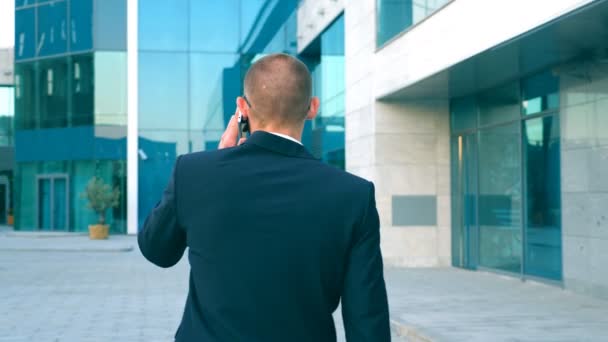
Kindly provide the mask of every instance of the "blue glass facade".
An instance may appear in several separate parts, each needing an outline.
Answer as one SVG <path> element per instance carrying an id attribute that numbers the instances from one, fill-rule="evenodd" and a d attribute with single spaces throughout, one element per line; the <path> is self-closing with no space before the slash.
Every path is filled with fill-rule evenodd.
<path id="1" fill-rule="evenodd" d="M 452 139 L 452 167 L 453 265 L 471 268 L 482 267 L 529 276 L 562 281 L 561 186 L 559 104 L 559 79 L 548 71 L 527 78 L 490 89 L 474 95 L 452 100 L 451 105 Z"/>
<path id="2" fill-rule="evenodd" d="M 126 232 L 126 131 L 127 122 L 126 73 L 126 0 L 89 0 L 21 1 L 16 2 L 15 61 L 16 107 L 14 139 L 16 143 L 16 229 L 86 230 L 89 223 L 94 223 L 94 216 L 79 197 L 91 176 L 99 176 L 122 191 L 120 207 L 108 213 L 107 220 L 115 232 Z M 140 223 L 161 195 L 176 157 L 181 154 L 216 148 L 228 120 L 235 110 L 235 98 L 242 94 L 242 81 L 251 63 L 266 54 L 280 52 L 297 55 L 297 0 L 230 0 L 218 2 L 191 0 L 148 0 L 139 2 L 138 14 L 139 134 L 138 212 Z M 315 48 L 299 56 L 309 66 L 314 77 L 314 92 L 322 101 L 320 113 L 315 120 L 306 124 L 303 141 L 316 156 L 337 167 L 344 168 L 344 20 L 341 15 L 316 39 Z"/>
<path id="3" fill-rule="evenodd" d="M 126 23 L 120 23 L 121 15 L 109 19 L 102 16 L 126 12 L 126 2 L 122 0 L 98 1 L 95 7 L 93 0 L 59 0 L 55 1 L 16 1 L 15 18 L 15 130 L 14 134 L 16 167 L 14 184 L 15 214 L 15 228 L 19 230 L 47 230 L 86 231 L 88 225 L 96 223 L 96 215 L 87 208 L 87 203 L 80 197 L 87 183 L 94 175 L 122 191 L 119 207 L 108 211 L 106 218 L 113 232 L 126 232 L 126 55 L 124 44 L 115 43 L 114 49 L 97 49 L 95 32 L 113 31 L 99 26 L 109 24 L 113 27 L 126 27 Z M 112 11 L 108 11 L 106 4 L 114 4 Z M 124 28 L 120 34 L 126 35 Z"/>
<path id="4" fill-rule="evenodd" d="M 140 224 L 161 195 L 177 155 L 197 151 L 215 149 L 230 117 L 234 114 L 236 97 L 242 94 L 242 81 L 251 63 L 266 54 L 280 52 L 297 55 L 297 1 L 231 0 L 218 2 L 187 0 L 153 0 L 139 2 L 139 125 L 140 147 L 139 170 L 139 220 Z M 316 156 L 339 167 L 344 167 L 344 22 L 341 16 L 318 38 L 316 50 L 300 56 L 312 71 L 314 80 L 314 93 L 321 98 L 322 107 L 318 118 L 306 125 L 303 141 Z"/>

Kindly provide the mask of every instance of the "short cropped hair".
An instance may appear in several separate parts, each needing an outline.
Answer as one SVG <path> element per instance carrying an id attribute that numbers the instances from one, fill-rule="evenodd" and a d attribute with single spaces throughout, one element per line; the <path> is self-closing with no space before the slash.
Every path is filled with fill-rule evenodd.
<path id="1" fill-rule="evenodd" d="M 309 70 L 303 62 L 289 55 L 280 53 L 266 56 L 255 62 L 247 72 L 244 82 L 244 91 L 252 110 L 262 122 L 273 122 L 279 125 L 290 125 L 301 124 L 305 119 L 309 108 L 312 95 L 312 80 Z"/>

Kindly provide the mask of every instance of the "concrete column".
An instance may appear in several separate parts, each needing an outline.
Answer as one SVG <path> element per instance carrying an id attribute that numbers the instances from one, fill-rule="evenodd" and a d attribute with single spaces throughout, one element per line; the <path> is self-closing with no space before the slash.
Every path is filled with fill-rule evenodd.
<path id="1" fill-rule="evenodd" d="M 450 228 L 449 131 L 448 103 L 446 99 L 435 99 L 420 101 L 379 102 L 374 94 L 376 46 L 375 0 L 346 1 L 345 15 L 346 101 L 346 167 L 348 171 L 374 182 L 376 186 L 376 197 L 382 229 L 382 247 L 386 264 L 402 266 L 429 266 L 450 265 Z M 423 211 L 417 213 L 418 205 Z"/>

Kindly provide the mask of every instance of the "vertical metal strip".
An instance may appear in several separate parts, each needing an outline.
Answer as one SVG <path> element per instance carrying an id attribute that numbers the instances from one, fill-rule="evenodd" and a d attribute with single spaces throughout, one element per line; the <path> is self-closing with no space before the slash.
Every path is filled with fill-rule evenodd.
<path id="1" fill-rule="evenodd" d="M 137 234 L 138 228 L 138 0 L 127 0 L 127 99 L 128 103 L 127 124 L 127 229 L 127 234 Z"/>

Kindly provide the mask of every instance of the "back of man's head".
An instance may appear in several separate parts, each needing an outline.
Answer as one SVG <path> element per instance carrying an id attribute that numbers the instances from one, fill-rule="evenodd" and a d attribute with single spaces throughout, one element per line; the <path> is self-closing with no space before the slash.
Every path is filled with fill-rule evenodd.
<path id="1" fill-rule="evenodd" d="M 244 92 L 254 119 L 258 121 L 258 125 L 263 126 L 269 125 L 282 127 L 297 126 L 302 125 L 308 114 L 312 93 L 312 81 L 310 73 L 306 65 L 297 59 L 286 54 L 273 54 L 264 57 L 254 63 L 247 72 L 244 83 Z"/>

